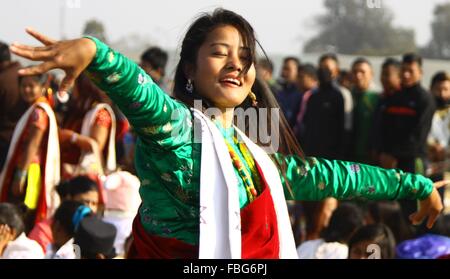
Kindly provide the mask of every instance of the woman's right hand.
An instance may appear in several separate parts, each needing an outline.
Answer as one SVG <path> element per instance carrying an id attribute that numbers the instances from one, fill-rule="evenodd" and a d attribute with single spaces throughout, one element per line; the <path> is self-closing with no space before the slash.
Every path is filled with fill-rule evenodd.
<path id="1" fill-rule="evenodd" d="M 54 40 L 27 27 L 26 32 L 44 44 L 46 46 L 37 47 L 33 47 L 16 43 L 13 43 L 10 48 L 12 53 L 25 58 L 35 61 L 43 61 L 39 65 L 19 70 L 19 75 L 31 75 L 44 73 L 52 69 L 60 68 L 65 72 L 65 76 L 60 85 L 60 92 L 67 92 L 73 84 L 75 80 L 86 67 L 88 66 L 95 56 L 96 52 L 96 44 L 91 40 L 87 38 L 83 38 L 71 40 L 59 41 Z"/>

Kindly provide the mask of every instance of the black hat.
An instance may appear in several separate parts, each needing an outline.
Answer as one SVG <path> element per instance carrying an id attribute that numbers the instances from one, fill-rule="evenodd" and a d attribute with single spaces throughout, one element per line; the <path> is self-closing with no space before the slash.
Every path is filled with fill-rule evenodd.
<path id="1" fill-rule="evenodd" d="M 114 246 L 114 242 L 116 235 L 117 231 L 114 225 L 105 222 L 99 219 L 95 216 L 88 216 L 83 219 L 80 223 L 78 228 L 75 234 L 74 241 L 75 244 L 79 245 L 81 252 L 82 258 L 95 259 L 97 254 L 99 253 L 103 254 L 106 258 L 114 258 L 116 255 Z"/>

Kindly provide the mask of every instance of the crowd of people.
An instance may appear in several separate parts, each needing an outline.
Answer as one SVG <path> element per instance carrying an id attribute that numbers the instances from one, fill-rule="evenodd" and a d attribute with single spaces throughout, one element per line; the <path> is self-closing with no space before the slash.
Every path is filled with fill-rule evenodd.
<path id="1" fill-rule="evenodd" d="M 382 93 L 374 90 L 373 71 L 370 58 L 356 58 L 349 70 L 340 69 L 338 55 L 330 53 L 322 55 L 316 65 L 301 62 L 301 57 L 285 57 L 279 79 L 275 78 L 274 66 L 268 57 L 256 59 L 253 29 L 242 17 L 230 11 L 219 9 L 194 21 L 183 40 L 179 63 L 172 82 L 164 73 L 169 54 L 160 48 L 152 47 L 143 52 L 140 63 L 135 63 L 93 37 L 58 42 L 32 30 L 27 31 L 46 47 L 0 44 L 0 258 L 100 259 L 109 258 L 307 258 L 321 259 L 370 258 L 441 258 L 450 256 L 450 216 L 442 214 L 438 217 L 445 191 L 444 175 L 447 169 L 450 137 L 450 74 L 443 69 L 434 75 L 428 90 L 421 85 L 423 59 L 416 53 L 405 53 L 401 60 L 387 57 L 381 68 Z M 228 110 L 235 107 L 252 108 L 280 108 L 280 150 L 270 157 L 233 125 L 233 112 L 229 117 Z M 208 117 L 192 105 L 195 100 L 204 101 L 203 108 L 218 107 L 220 112 L 216 117 Z M 45 63 L 25 68 L 11 59 L 11 51 L 17 55 Z M 67 74 L 61 82 L 47 70 L 61 67 Z M 196 123 L 202 127 L 201 136 L 193 132 Z M 430 218 L 427 223 L 422 222 L 428 214 Z"/>
<path id="2" fill-rule="evenodd" d="M 442 180 L 448 168 L 448 158 L 450 102 L 450 74 L 443 69 L 435 73 L 428 88 L 422 85 L 422 57 L 414 53 L 405 53 L 401 60 L 387 56 L 381 67 L 380 80 L 382 87 L 381 93 L 375 90 L 373 69 L 369 57 L 359 57 L 354 60 L 349 70 L 340 69 L 337 54 L 327 53 L 320 57 L 317 65 L 299 63 L 299 58 L 286 57 L 283 61 L 280 79 L 273 78 L 273 65 L 269 59 L 263 57 L 258 63 L 262 77 L 271 88 L 306 154 L 325 158 L 345 160 L 380 166 L 387 169 L 397 168 L 407 172 L 424 174 L 434 181 Z M 316 240 L 321 235 L 326 235 L 331 226 L 328 225 L 338 204 L 336 200 L 328 199 L 320 202 L 292 205 L 294 231 L 297 231 L 297 244 L 304 243 L 299 248 L 300 257 L 308 258 L 349 257 L 350 235 L 356 234 L 355 237 L 388 230 L 383 237 L 389 244 L 389 258 L 394 258 L 396 245 L 425 233 L 424 228 L 410 227 L 405 221 L 416 209 L 417 204 L 413 201 L 378 202 L 378 206 L 389 208 L 389 215 L 375 221 L 365 205 L 359 207 L 368 219 L 364 222 L 350 214 L 341 215 L 341 218 L 347 218 L 355 224 L 348 234 L 332 241 Z M 337 242 L 346 247 L 341 250 L 331 246 L 336 254 L 326 256 L 324 251 L 318 252 L 321 242 Z M 448 229 L 448 215 L 435 233 L 446 237 L 450 237 Z M 438 190 L 444 201 L 445 187 Z M 373 222 L 383 224 L 384 227 L 371 227 Z M 307 220 L 305 226 L 300 228 L 301 219 Z M 305 249 L 314 249 L 309 246 L 313 244 L 316 255 Z M 412 256 L 412 254 L 402 255 L 397 249 L 397 256 Z M 440 244 L 448 245 L 447 239 Z M 339 225 L 347 222 L 341 219 Z M 356 235 L 358 226 L 361 233 Z M 339 231 L 338 225 L 333 229 Z"/>

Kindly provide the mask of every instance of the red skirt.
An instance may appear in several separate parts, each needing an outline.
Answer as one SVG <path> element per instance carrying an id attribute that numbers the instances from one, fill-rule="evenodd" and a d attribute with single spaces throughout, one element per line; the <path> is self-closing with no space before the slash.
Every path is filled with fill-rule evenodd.
<path id="1" fill-rule="evenodd" d="M 241 210 L 242 255 L 242 259 L 279 259 L 279 239 L 276 214 L 270 190 L 258 165 L 258 169 L 261 175 L 261 181 L 263 184 L 263 191 L 256 199 Z M 193 259 L 198 258 L 199 254 L 198 245 L 192 245 L 176 239 L 147 234 L 141 223 L 139 213 L 135 218 L 132 231 L 133 239 L 128 255 L 129 259 L 181 259 Z"/>

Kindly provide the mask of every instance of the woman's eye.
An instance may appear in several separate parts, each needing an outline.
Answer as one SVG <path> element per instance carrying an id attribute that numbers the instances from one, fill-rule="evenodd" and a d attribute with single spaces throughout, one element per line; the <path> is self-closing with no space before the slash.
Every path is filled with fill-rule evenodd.
<path id="1" fill-rule="evenodd" d="M 222 52 L 214 52 L 213 55 L 218 56 L 227 56 L 227 54 Z"/>

